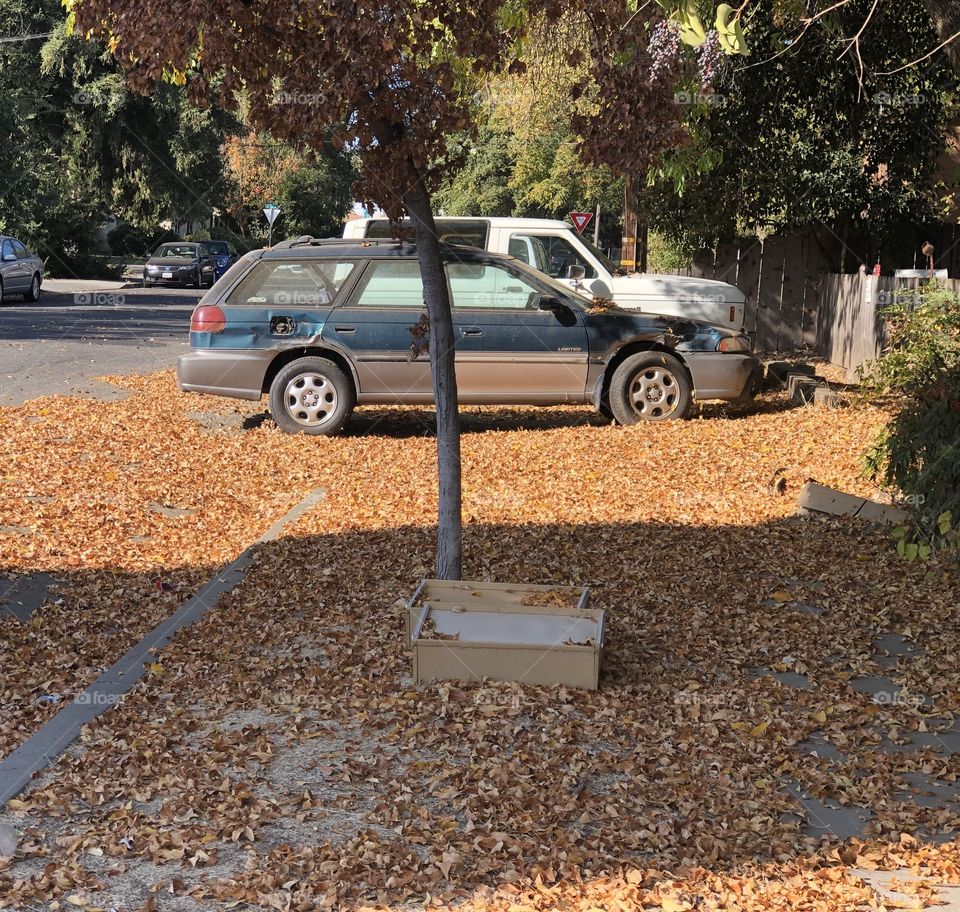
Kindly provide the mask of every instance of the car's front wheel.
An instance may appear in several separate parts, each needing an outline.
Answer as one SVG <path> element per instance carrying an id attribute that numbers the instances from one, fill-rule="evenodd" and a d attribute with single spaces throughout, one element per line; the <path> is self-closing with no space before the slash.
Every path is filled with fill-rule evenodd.
<path id="1" fill-rule="evenodd" d="M 352 411 L 355 400 L 351 383 L 339 366 L 327 359 L 318 357 L 304 357 L 291 362 L 279 371 L 271 384 L 269 398 L 271 414 L 279 427 L 288 434 L 334 435 L 344 426 Z"/>
<path id="2" fill-rule="evenodd" d="M 611 379 L 608 395 L 610 409 L 619 424 L 628 425 L 644 421 L 660 421 L 685 418 L 689 411 L 693 393 L 691 380 L 684 366 L 676 357 L 660 351 L 645 351 L 627 357 L 616 369 Z"/>

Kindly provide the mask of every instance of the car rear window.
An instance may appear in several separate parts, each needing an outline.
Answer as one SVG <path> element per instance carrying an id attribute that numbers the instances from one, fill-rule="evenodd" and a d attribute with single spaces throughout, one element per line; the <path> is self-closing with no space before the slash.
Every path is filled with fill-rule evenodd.
<path id="1" fill-rule="evenodd" d="M 271 260 L 260 261 L 237 285 L 228 295 L 226 303 L 232 305 L 266 306 L 293 305 L 307 307 L 328 305 L 334 301 L 338 292 L 355 267 L 354 261 L 330 260 Z"/>
<path id="2" fill-rule="evenodd" d="M 483 220 L 473 220 L 449 218 L 437 218 L 436 223 L 439 237 L 442 242 L 450 244 L 459 244 L 486 249 L 490 224 Z M 394 232 L 388 219 L 373 219 L 366 224 L 366 236 L 370 238 L 391 238 Z M 404 218 L 399 225 L 405 230 L 412 231 L 412 221 Z"/>

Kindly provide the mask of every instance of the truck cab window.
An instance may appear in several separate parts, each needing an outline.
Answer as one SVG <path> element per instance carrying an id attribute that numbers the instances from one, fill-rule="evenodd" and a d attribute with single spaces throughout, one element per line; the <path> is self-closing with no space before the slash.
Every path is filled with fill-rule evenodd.
<path id="1" fill-rule="evenodd" d="M 561 236 L 549 234 L 518 234 L 511 235 L 509 249 L 510 253 L 551 276 L 560 279 L 566 278 L 570 266 L 576 265 L 584 267 L 584 278 L 589 279 L 598 277 L 594 265 L 566 239 Z M 514 253 L 514 243 L 529 243 L 536 261 L 532 261 Z"/>

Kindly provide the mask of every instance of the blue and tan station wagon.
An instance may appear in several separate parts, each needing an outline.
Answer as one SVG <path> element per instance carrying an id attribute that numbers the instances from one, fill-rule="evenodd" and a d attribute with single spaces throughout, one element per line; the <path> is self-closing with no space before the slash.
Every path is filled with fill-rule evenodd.
<path id="1" fill-rule="evenodd" d="M 428 354 L 411 357 L 412 329 L 425 311 L 416 247 L 391 240 L 320 240 L 306 237 L 245 255 L 202 297 L 191 319 L 190 352 L 178 361 L 178 381 L 183 390 L 255 400 L 268 394 L 271 413 L 283 431 L 332 435 L 343 427 L 356 404 L 431 404 L 433 393 Z M 516 259 L 468 247 L 448 246 L 444 250 L 456 341 L 456 370 L 459 401 L 471 404 L 591 404 L 622 424 L 684 418 L 694 399 L 744 401 L 754 395 L 762 369 L 746 337 L 713 325 L 619 309 L 608 302 L 592 301 Z"/>

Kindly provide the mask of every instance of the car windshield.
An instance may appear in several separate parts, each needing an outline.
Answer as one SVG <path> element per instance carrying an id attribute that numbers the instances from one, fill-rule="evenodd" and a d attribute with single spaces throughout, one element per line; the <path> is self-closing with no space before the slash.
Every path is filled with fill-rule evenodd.
<path id="1" fill-rule="evenodd" d="M 163 245 L 154 255 L 159 258 L 187 258 L 191 259 L 198 256 L 198 247 L 191 245 Z"/>
<path id="2" fill-rule="evenodd" d="M 608 272 L 612 274 L 620 272 L 620 267 L 616 264 L 584 235 L 580 235 L 581 241 L 587 248 L 601 263 Z"/>
<path id="3" fill-rule="evenodd" d="M 569 301 L 587 310 L 593 306 L 593 301 L 589 298 L 572 289 L 567 285 L 555 280 L 543 272 L 533 268 L 516 258 L 510 258 L 511 267 L 515 269 L 535 286 L 540 285 L 548 286 L 562 300 Z"/>

